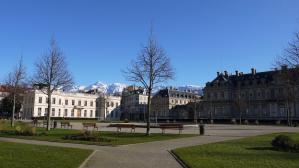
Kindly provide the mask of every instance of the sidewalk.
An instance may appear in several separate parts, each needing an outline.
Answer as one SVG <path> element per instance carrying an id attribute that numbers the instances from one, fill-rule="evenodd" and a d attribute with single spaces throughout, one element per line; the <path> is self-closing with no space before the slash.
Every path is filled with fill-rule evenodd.
<path id="1" fill-rule="evenodd" d="M 87 145 L 79 144 L 61 143 L 40 141 L 5 138 L 0 137 L 0 141 L 6 141 L 20 143 L 66 147 L 86 149 L 91 149 L 96 151 L 94 155 L 89 159 L 83 167 L 86 168 L 106 168 L 104 167 L 114 168 L 177 168 L 181 167 L 168 151 L 182 147 L 218 142 L 229 140 L 238 139 L 246 137 L 266 134 L 278 132 L 299 132 L 299 128 L 282 127 L 260 126 L 223 126 L 215 126 L 208 129 L 206 136 L 200 136 L 188 138 L 168 140 L 166 141 L 158 141 L 139 144 L 126 145 L 115 147 L 103 146 Z"/>

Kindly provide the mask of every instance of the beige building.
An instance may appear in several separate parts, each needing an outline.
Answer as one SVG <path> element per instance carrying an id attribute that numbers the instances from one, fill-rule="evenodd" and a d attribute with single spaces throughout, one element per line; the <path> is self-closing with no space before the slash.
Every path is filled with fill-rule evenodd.
<path id="1" fill-rule="evenodd" d="M 52 102 L 51 117 L 64 118 L 96 118 L 96 101 L 97 97 L 96 95 L 81 93 L 71 93 L 59 91 L 55 91 L 52 95 Z M 23 118 L 29 119 L 33 117 L 42 117 L 47 116 L 48 106 L 48 96 L 40 90 L 32 90 L 27 92 L 24 96 L 23 105 Z"/>
<path id="2" fill-rule="evenodd" d="M 178 106 L 182 106 L 200 100 L 200 96 L 195 93 L 193 93 L 189 90 L 183 91 L 179 91 L 178 89 L 172 88 L 167 88 L 159 91 L 153 96 L 152 101 L 152 114 L 151 118 L 153 119 L 160 120 L 169 120 L 169 119 L 173 120 L 188 119 L 190 118 L 190 114 L 179 110 L 174 109 Z"/>
<path id="3" fill-rule="evenodd" d="M 98 116 L 100 120 L 120 120 L 121 115 L 121 111 L 120 107 L 121 103 L 121 96 L 105 95 L 103 94 L 98 97 L 96 102 L 97 104 L 97 116 Z"/>
<path id="4" fill-rule="evenodd" d="M 123 119 L 136 120 L 138 121 L 143 120 L 141 121 L 145 120 L 146 112 L 146 108 L 148 101 L 148 95 L 147 97 L 145 90 L 141 87 L 131 86 L 124 89 L 124 90 L 122 94 L 121 105 L 122 116 L 120 117 Z"/>

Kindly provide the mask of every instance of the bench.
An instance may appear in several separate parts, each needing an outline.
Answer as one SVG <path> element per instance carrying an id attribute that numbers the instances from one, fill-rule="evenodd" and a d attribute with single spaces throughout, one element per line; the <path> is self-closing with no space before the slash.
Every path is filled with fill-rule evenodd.
<path id="1" fill-rule="evenodd" d="M 168 129 L 175 129 L 179 130 L 179 134 L 181 134 L 183 129 L 184 129 L 184 128 L 183 124 L 160 124 L 158 127 L 162 130 L 162 134 L 165 134 L 165 130 Z"/>
<path id="2" fill-rule="evenodd" d="M 96 123 L 82 123 L 83 125 L 83 129 L 89 130 L 87 129 L 90 127 L 94 129 L 97 129 L 98 132 L 98 125 L 97 127 Z"/>
<path id="3" fill-rule="evenodd" d="M 70 122 L 61 122 L 61 128 L 71 128 L 72 130 L 72 124 L 71 126 Z"/>
<path id="4" fill-rule="evenodd" d="M 121 129 L 124 128 L 130 128 L 131 129 L 131 133 L 134 132 L 135 134 L 135 130 L 136 126 L 133 124 L 111 124 L 107 127 L 116 127 L 117 128 L 117 132 L 121 132 Z"/>

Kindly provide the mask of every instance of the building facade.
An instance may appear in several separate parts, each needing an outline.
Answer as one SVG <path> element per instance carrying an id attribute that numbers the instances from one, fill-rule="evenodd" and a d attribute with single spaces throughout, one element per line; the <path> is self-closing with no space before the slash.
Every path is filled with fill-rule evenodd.
<path id="1" fill-rule="evenodd" d="M 54 91 L 52 95 L 52 106 L 50 112 L 50 117 L 65 118 L 96 118 L 96 99 L 99 98 L 95 95 L 83 93 L 71 93 L 59 91 Z M 23 105 L 23 118 L 28 119 L 38 117 L 43 117 L 47 116 L 48 108 L 48 96 L 40 90 L 32 90 L 27 92 L 24 96 Z"/>
<path id="2" fill-rule="evenodd" d="M 153 96 L 152 101 L 152 110 L 151 117 L 152 119 L 161 120 L 184 120 L 193 118 L 193 114 L 190 113 L 183 110 L 178 109 L 178 106 L 183 106 L 193 102 L 198 102 L 200 101 L 200 97 L 197 93 L 193 93 L 189 90 L 183 91 L 179 91 L 178 89 L 172 88 L 167 88 L 159 91 Z"/>
<path id="3" fill-rule="evenodd" d="M 105 95 L 103 94 L 99 96 L 96 101 L 97 107 L 97 116 L 98 116 L 100 120 L 120 120 L 121 114 L 121 107 L 120 109 L 121 101 L 121 96 L 109 95 Z"/>
<path id="4" fill-rule="evenodd" d="M 204 98 L 202 104 L 202 111 L 200 112 L 198 117 L 203 119 L 218 120 L 248 120 L 246 121 L 275 120 L 277 121 L 290 119 L 299 120 L 299 101 L 298 86 L 296 83 L 292 88 L 292 93 L 290 93 L 290 88 L 286 84 L 286 80 L 282 77 L 283 70 L 288 67 L 284 67 L 280 70 L 276 70 L 257 73 L 255 69 L 251 69 L 251 73 L 245 74 L 236 71 L 234 75 L 229 75 L 227 71 L 223 73 L 217 73 L 217 77 L 212 81 L 207 83 L 204 89 Z M 289 99 L 290 94 L 294 94 L 294 98 Z"/>
<path id="5" fill-rule="evenodd" d="M 122 114 L 121 118 L 124 119 L 139 121 L 144 121 L 146 117 L 147 107 L 148 101 L 148 97 L 145 91 L 142 87 L 130 86 L 126 88 L 125 88 L 122 94 L 121 103 L 121 108 Z"/>
<path id="6" fill-rule="evenodd" d="M 6 97 L 9 96 L 9 90 L 6 86 L 0 85 L 0 103 L 1 105 L 1 101 Z"/>

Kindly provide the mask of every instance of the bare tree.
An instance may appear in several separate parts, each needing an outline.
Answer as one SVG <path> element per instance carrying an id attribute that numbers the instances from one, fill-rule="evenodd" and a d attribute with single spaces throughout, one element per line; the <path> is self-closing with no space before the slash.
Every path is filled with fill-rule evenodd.
<path id="1" fill-rule="evenodd" d="M 23 57 L 21 57 L 19 61 L 13 70 L 13 71 L 9 73 L 6 80 L 6 84 L 9 88 L 11 95 L 12 93 L 13 101 L 13 107 L 11 117 L 11 126 L 14 127 L 14 120 L 16 109 L 16 99 L 18 95 L 20 88 L 25 79 L 26 73 L 25 66 L 24 68 L 23 61 Z"/>
<path id="2" fill-rule="evenodd" d="M 41 58 L 35 65 L 36 70 L 34 75 L 33 78 L 33 84 L 39 86 L 42 92 L 46 94 L 48 96 L 48 100 L 47 123 L 47 130 L 51 130 L 50 123 L 51 119 L 50 115 L 52 102 L 52 94 L 55 90 L 60 89 L 64 89 L 69 87 L 73 85 L 73 81 L 72 76 L 69 72 L 67 68 L 67 65 L 65 57 L 63 52 L 58 46 L 54 38 L 51 41 L 49 51 L 44 55 Z"/>
<path id="3" fill-rule="evenodd" d="M 170 58 L 166 54 L 164 49 L 158 45 L 156 40 L 153 36 L 152 31 L 151 33 L 146 46 L 143 47 L 137 59 L 132 61 L 130 65 L 124 72 L 125 76 L 126 76 L 127 80 L 134 82 L 138 82 L 142 84 L 146 90 L 148 98 L 147 113 L 147 124 L 146 135 L 150 135 L 150 126 L 151 104 L 151 99 L 152 91 L 155 85 L 159 83 L 166 82 L 167 80 L 174 79 L 174 71 L 172 67 L 170 62 Z"/>
<path id="4" fill-rule="evenodd" d="M 288 46 L 284 51 L 282 56 L 278 57 L 275 63 L 275 66 L 282 69 L 279 72 L 279 76 L 281 81 L 283 81 L 283 85 L 286 89 L 285 95 L 284 98 L 286 102 L 287 110 L 287 121 L 288 125 L 292 125 L 292 120 L 291 118 L 293 114 L 291 114 L 291 102 L 293 102 L 293 105 L 294 115 L 296 111 L 296 95 L 297 95 L 296 91 L 296 87 L 299 81 L 299 32 L 298 32 L 294 34 L 294 39 L 290 42 L 289 42 Z"/>

